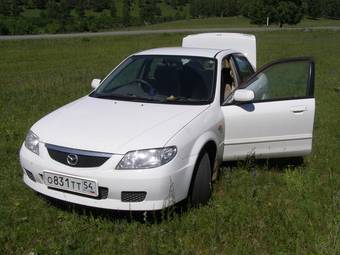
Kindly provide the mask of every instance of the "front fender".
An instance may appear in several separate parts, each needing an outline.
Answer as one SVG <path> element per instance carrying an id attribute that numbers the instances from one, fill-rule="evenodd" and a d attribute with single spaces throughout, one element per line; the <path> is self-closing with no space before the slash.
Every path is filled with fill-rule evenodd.
<path id="1" fill-rule="evenodd" d="M 203 112 L 189 123 L 179 132 L 170 140 L 169 140 L 167 144 L 176 145 L 178 149 L 178 156 L 182 158 L 183 162 L 187 167 L 187 172 L 185 175 L 187 186 L 188 191 L 190 185 L 191 179 L 197 159 L 202 149 L 209 141 L 213 141 L 216 145 L 217 149 L 216 155 L 216 159 L 220 161 L 222 160 L 223 155 L 224 127 L 224 120 L 222 112 L 219 107 L 212 107 Z"/>
<path id="2" fill-rule="evenodd" d="M 189 158 L 188 158 L 191 162 L 195 164 L 200 153 L 202 149 L 207 143 L 211 141 L 215 143 L 216 147 L 217 147 L 216 158 L 221 160 L 223 156 L 223 141 L 220 136 L 211 130 L 209 130 L 200 136 L 194 143 L 190 152 Z"/>

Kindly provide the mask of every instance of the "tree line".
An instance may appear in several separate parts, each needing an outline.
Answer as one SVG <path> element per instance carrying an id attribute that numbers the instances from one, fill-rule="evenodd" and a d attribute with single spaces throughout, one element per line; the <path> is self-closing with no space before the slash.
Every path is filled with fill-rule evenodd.
<path id="1" fill-rule="evenodd" d="M 262 25 L 267 23 L 267 21 L 271 24 L 278 24 L 282 26 L 284 24 L 296 24 L 300 22 L 303 16 L 307 16 L 314 19 L 322 17 L 340 19 L 340 0 L 291 0 L 287 1 L 277 0 L 209 0 L 209 3 L 205 0 L 191 0 L 190 12 L 192 17 L 218 17 L 242 15 L 249 18 L 253 23 Z"/>
<path id="2" fill-rule="evenodd" d="M 99 0 L 0 0 L 0 34 L 19 34 L 46 33 L 94 31 L 109 29 L 119 27 L 136 26 L 189 18 L 222 17 L 242 15 L 249 18 L 254 24 L 278 24 L 282 26 L 286 24 L 298 24 L 304 15 L 315 19 L 320 17 L 335 18 L 340 18 L 340 0 L 291 0 L 287 1 L 279 0 Z M 173 12 L 162 13 L 160 4 Z M 35 14 L 29 15 L 30 11 Z"/>

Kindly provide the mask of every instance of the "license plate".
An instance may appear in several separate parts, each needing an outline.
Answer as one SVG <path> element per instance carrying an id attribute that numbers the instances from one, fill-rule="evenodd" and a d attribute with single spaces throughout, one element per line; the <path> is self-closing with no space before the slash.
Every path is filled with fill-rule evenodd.
<path id="1" fill-rule="evenodd" d="M 49 187 L 64 190 L 82 194 L 91 196 L 95 197 L 98 196 L 98 189 L 97 182 L 93 180 L 86 179 L 80 178 L 73 176 L 64 175 L 55 173 L 49 172 L 44 171 L 43 179 L 45 184 Z"/>

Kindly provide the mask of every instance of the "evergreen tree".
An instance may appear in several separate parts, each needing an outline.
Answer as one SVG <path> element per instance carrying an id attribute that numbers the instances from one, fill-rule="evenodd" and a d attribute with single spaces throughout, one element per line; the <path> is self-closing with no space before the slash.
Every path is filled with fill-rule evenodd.
<path id="1" fill-rule="evenodd" d="M 294 3 L 290 1 L 280 1 L 276 9 L 277 13 L 277 23 L 278 21 L 280 27 L 282 27 L 284 23 L 285 24 L 296 24 L 301 21 L 302 17 L 303 16 L 300 8 Z"/>
<path id="2" fill-rule="evenodd" d="M 328 18 L 340 18 L 340 0 L 325 0 L 322 2 L 323 8 L 322 6 L 323 11 L 323 15 Z"/>
<path id="3" fill-rule="evenodd" d="M 142 23 L 155 23 L 157 17 L 161 16 L 161 11 L 158 5 L 158 4 L 157 0 L 139 0 L 139 13 L 140 19 Z"/>
<path id="4" fill-rule="evenodd" d="M 22 11 L 21 2 L 20 0 L 12 0 L 10 6 L 10 14 L 13 16 L 19 16 L 19 15 Z"/>
<path id="5" fill-rule="evenodd" d="M 76 8 L 77 5 L 79 0 L 67 0 L 67 3 L 70 9 L 72 9 Z"/>
<path id="6" fill-rule="evenodd" d="M 182 7 L 188 3 L 189 3 L 189 0 L 164 0 L 165 3 L 175 9 L 180 9 L 178 8 Z"/>
<path id="7" fill-rule="evenodd" d="M 110 5 L 110 14 L 112 18 L 113 16 L 113 18 L 117 17 L 117 10 L 115 0 L 111 0 Z"/>
<path id="8" fill-rule="evenodd" d="M 104 9 L 108 9 L 109 7 L 109 1 L 111 0 L 88 0 L 88 4 L 91 9 L 96 12 L 100 12 L 104 10 Z"/>
<path id="9" fill-rule="evenodd" d="M 235 16 L 240 14 L 241 12 L 241 5 L 240 1 L 236 0 L 221 0 L 221 6 L 222 8 L 220 9 L 221 15 L 219 16 Z"/>
<path id="10" fill-rule="evenodd" d="M 172 8 L 177 9 L 178 3 L 178 1 L 176 0 L 169 0 L 169 4 Z"/>
<path id="11" fill-rule="evenodd" d="M 228 16 L 234 16 L 239 14 L 240 10 L 239 4 L 238 0 L 210 0 L 208 4 L 205 0 L 191 0 L 190 3 L 190 13 L 193 18 L 200 17 L 221 16 L 219 17 Z"/>
<path id="12" fill-rule="evenodd" d="M 81 18 L 85 16 L 86 2 L 86 0 L 77 0 L 76 4 L 75 9 L 79 17 L 81 17 Z"/>
<path id="13" fill-rule="evenodd" d="M 123 15 L 122 19 L 123 25 L 127 26 L 130 25 L 131 19 L 130 13 L 132 5 L 132 0 L 123 0 Z"/>
<path id="14" fill-rule="evenodd" d="M 315 18 L 316 18 L 320 17 L 322 13 L 321 4 L 321 0 L 309 0 L 306 2 L 307 6 L 307 13 L 310 17 Z"/>
<path id="15" fill-rule="evenodd" d="M 0 20 L 0 35 L 8 35 L 10 33 L 9 29 L 5 23 Z"/>
<path id="16" fill-rule="evenodd" d="M 48 19 L 58 19 L 59 11 L 59 7 L 55 0 L 49 0 L 46 5 L 46 14 Z"/>
<path id="17" fill-rule="evenodd" d="M 199 18 L 197 17 L 205 16 L 206 8 L 206 1 L 204 0 L 191 0 L 190 3 L 190 13 L 193 18 Z"/>
<path id="18" fill-rule="evenodd" d="M 255 0 L 248 6 L 248 15 L 252 22 L 256 24 L 266 24 L 267 16 L 271 23 L 277 23 L 281 27 L 285 24 L 296 24 L 301 21 L 303 16 L 302 11 L 302 4 L 301 0 L 280 1 L 276 0 Z"/>
<path id="19" fill-rule="evenodd" d="M 267 17 L 272 17 L 276 14 L 275 13 L 273 8 L 269 8 L 265 6 L 263 1 L 261 0 L 256 0 L 254 1 L 248 5 L 248 10 L 247 17 L 249 17 L 253 23 L 258 24 L 265 24 L 266 22 Z"/>
<path id="20" fill-rule="evenodd" d="M 0 0 L 0 14 L 5 15 L 5 16 L 10 15 L 11 3 L 9 0 Z"/>
<path id="21" fill-rule="evenodd" d="M 34 9 L 35 7 L 33 0 L 23 0 L 23 6 L 24 4 L 25 8 L 30 9 Z"/>
<path id="22" fill-rule="evenodd" d="M 47 8 L 47 2 L 49 1 L 45 0 L 33 0 L 33 4 L 36 8 L 40 9 L 44 9 Z"/>
<path id="23" fill-rule="evenodd" d="M 66 24 L 68 19 L 70 18 L 70 8 L 69 4 L 67 0 L 60 0 L 59 9 L 59 19 L 62 24 Z"/>

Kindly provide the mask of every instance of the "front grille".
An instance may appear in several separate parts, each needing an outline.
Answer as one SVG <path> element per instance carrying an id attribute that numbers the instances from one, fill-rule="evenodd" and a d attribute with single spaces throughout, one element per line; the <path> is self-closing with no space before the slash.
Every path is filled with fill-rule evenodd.
<path id="1" fill-rule="evenodd" d="M 100 166 L 110 158 L 113 154 L 107 153 L 97 152 L 84 150 L 80 150 L 76 149 L 63 147 L 49 144 L 46 144 L 46 147 L 51 158 L 60 163 L 73 167 L 96 167 Z"/>
<path id="2" fill-rule="evenodd" d="M 124 191 L 122 192 L 121 193 L 121 201 L 124 202 L 141 202 L 145 199 L 146 195 L 146 192 L 138 192 Z"/>
<path id="3" fill-rule="evenodd" d="M 36 180 L 32 172 L 26 169 L 25 170 L 25 171 L 27 175 L 32 181 L 36 182 Z"/>

